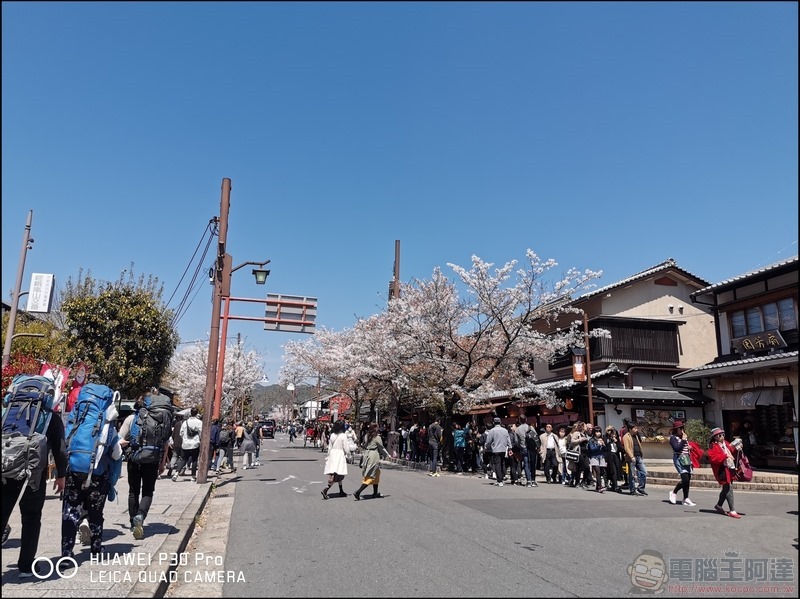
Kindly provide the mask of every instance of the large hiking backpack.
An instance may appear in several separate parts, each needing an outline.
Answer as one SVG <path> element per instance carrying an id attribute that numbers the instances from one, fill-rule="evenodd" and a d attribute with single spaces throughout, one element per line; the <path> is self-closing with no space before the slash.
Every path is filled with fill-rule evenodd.
<path id="1" fill-rule="evenodd" d="M 14 377 L 10 390 L 3 400 L 2 433 L 2 480 L 28 480 L 28 484 L 34 491 L 38 490 L 44 469 L 48 462 L 47 428 L 54 409 L 55 391 L 53 380 L 43 376 L 19 374 Z"/>
<path id="2" fill-rule="evenodd" d="M 112 411 L 116 412 L 114 405 L 116 393 L 106 385 L 90 383 L 83 386 L 68 419 L 65 431 L 66 444 L 68 456 L 68 472 L 88 475 L 83 486 L 88 487 L 92 477 L 105 474 L 111 462 L 108 454 L 116 442 L 117 438 L 116 429 L 110 425 Z"/>
<path id="3" fill-rule="evenodd" d="M 171 400 L 167 395 L 159 395 L 149 395 L 145 397 L 143 406 L 134 417 L 130 428 L 129 441 L 130 452 L 128 460 L 138 464 L 160 463 L 164 446 L 172 435 L 173 430 L 174 408 Z"/>

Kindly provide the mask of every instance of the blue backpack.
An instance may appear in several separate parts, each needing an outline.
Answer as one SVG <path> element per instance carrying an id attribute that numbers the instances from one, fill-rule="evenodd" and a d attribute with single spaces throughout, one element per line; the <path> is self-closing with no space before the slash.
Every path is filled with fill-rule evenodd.
<path id="1" fill-rule="evenodd" d="M 65 433 L 68 458 L 68 472 L 88 475 L 83 487 L 88 487 L 92 477 L 105 474 L 112 462 L 110 454 L 118 439 L 117 432 L 109 418 L 109 407 L 113 406 L 116 394 L 106 385 L 89 383 L 84 385 L 81 389 L 67 423 Z"/>
<path id="2" fill-rule="evenodd" d="M 2 423 L 2 478 L 10 480 L 28 480 L 28 484 L 34 491 L 38 489 L 43 471 L 48 462 L 48 449 L 46 435 L 50 419 L 53 413 L 55 389 L 53 380 L 43 376 L 20 374 L 14 377 L 9 393 L 4 397 Z"/>

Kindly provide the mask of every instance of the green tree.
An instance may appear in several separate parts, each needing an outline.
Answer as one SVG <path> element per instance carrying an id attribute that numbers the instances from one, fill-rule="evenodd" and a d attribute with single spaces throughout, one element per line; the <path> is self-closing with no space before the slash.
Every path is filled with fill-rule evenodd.
<path id="1" fill-rule="evenodd" d="M 134 397 L 161 381 L 178 343 L 178 336 L 172 325 L 172 311 L 167 309 L 162 299 L 163 285 L 152 275 L 145 279 L 143 274 L 135 281 L 132 264 L 130 271 L 123 270 L 117 282 L 101 282 L 93 279 L 90 272 L 79 271 L 77 281 L 67 280 L 61 301 L 61 309 L 66 330 L 75 358 L 85 360 L 99 381 L 119 391 L 125 397 Z"/>

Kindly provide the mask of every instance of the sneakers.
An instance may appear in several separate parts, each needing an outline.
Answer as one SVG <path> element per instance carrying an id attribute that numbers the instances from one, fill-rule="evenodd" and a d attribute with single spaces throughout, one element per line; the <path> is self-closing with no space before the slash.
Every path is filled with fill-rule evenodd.
<path id="1" fill-rule="evenodd" d="M 483 477 L 487 480 L 491 479 L 489 478 L 491 477 L 487 474 Z"/>
<path id="2" fill-rule="evenodd" d="M 430 472 L 427 474 L 431 477 L 432 477 L 436 474 L 434 472 Z"/>
<path id="3" fill-rule="evenodd" d="M 670 490 L 669 495 L 669 503 L 675 505 L 677 502 L 677 496 L 675 492 Z"/>
<path id="4" fill-rule="evenodd" d="M 689 506 L 693 506 L 697 505 L 688 498 L 687 498 L 683 500 L 683 505 Z"/>
<path id="5" fill-rule="evenodd" d="M 642 489 L 637 489 L 637 493 L 643 496 L 647 496 L 648 494 L 647 492 Z"/>
<path id="6" fill-rule="evenodd" d="M 172 477 L 172 481 L 175 482 L 179 481 L 178 480 L 178 475 L 176 474 Z"/>
<path id="7" fill-rule="evenodd" d="M 20 579 L 28 579 L 34 577 L 34 575 L 33 571 L 20 571 L 18 575 Z M 42 574 L 41 570 L 37 567 L 36 568 L 37 578 L 42 575 Z"/>
<path id="8" fill-rule="evenodd" d="M 529 483 L 528 482 L 525 486 L 527 487 L 525 488 L 530 488 L 533 486 Z"/>
<path id="9" fill-rule="evenodd" d="M 11 529 L 10 525 L 6 525 L 3 531 L 2 536 L 2 545 L 4 545 L 7 541 L 9 537 L 11 530 Z"/>
<path id="10" fill-rule="evenodd" d="M 196 477 L 191 477 L 191 481 L 194 482 L 196 482 Z"/>
<path id="11" fill-rule="evenodd" d="M 737 512 L 732 510 L 732 511 L 727 512 L 727 514 L 726 515 L 732 518 L 736 519 L 740 519 L 741 517 Z"/>
<path id="12" fill-rule="evenodd" d="M 88 521 L 84 520 L 80 524 L 79 528 L 80 542 L 82 546 L 89 546 L 91 543 L 91 532 L 90 527 Z"/>
<path id="13" fill-rule="evenodd" d="M 143 522 L 143 515 L 137 514 L 133 520 L 132 529 L 133 536 L 135 540 L 140 540 L 144 537 Z"/>
<path id="14" fill-rule="evenodd" d="M 503 487 L 504 485 L 504 483 L 502 482 L 500 482 L 496 484 L 500 487 Z"/>
<path id="15" fill-rule="evenodd" d="M 440 477 L 441 475 L 441 473 L 439 472 L 437 472 L 433 475 L 436 477 Z"/>
<path id="16" fill-rule="evenodd" d="M 719 505 L 715 505 L 714 508 L 717 513 L 725 515 L 726 513 L 724 509 Z"/>
<path id="17" fill-rule="evenodd" d="M 535 487 L 539 488 L 538 487 L 538 485 L 536 481 L 531 481 L 530 486 Z"/>

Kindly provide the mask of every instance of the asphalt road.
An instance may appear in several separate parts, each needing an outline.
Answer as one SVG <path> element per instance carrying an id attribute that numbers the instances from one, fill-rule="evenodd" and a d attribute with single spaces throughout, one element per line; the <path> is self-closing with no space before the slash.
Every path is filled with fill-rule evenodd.
<path id="1" fill-rule="evenodd" d="M 261 467 L 237 473 L 223 568 L 236 573 L 238 581 L 225 583 L 221 590 L 225 597 L 326 597 L 330 596 L 427 597 L 568 597 L 625 596 L 644 587 L 672 596 L 797 596 L 798 567 L 798 499 L 796 495 L 736 491 L 736 509 L 744 516 L 739 521 L 714 513 L 718 491 L 696 489 L 690 494 L 697 507 L 670 506 L 666 487 L 649 487 L 649 497 L 634 497 L 542 484 L 537 488 L 497 487 L 478 477 L 447 474 L 435 479 L 420 471 L 383 469 L 380 498 L 354 501 L 352 494 L 360 484 L 360 470 L 352 465 L 343 485 L 349 497 L 339 498 L 334 485 L 329 501 L 322 500 L 324 454 L 317 449 L 288 444 L 288 436 L 279 433 L 262 448 Z M 629 571 L 647 550 L 662 554 L 665 581 L 648 574 L 634 585 Z M 226 497 L 234 485 L 221 483 L 217 492 Z"/>

